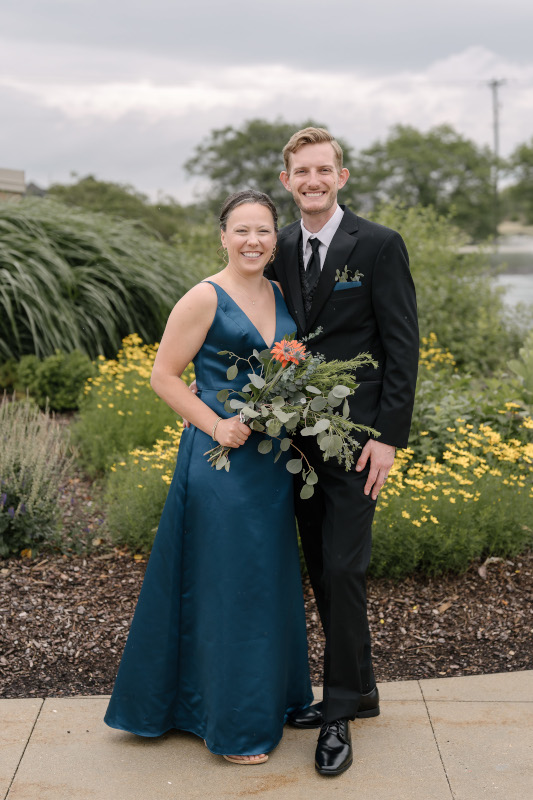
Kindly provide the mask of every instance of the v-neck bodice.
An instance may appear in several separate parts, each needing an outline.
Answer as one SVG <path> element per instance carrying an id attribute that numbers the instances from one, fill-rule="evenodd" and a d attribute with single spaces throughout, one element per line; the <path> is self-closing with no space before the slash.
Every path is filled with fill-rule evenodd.
<path id="1" fill-rule="evenodd" d="M 234 362 L 233 358 L 217 355 L 222 350 L 228 350 L 243 359 L 249 359 L 254 349 L 261 351 L 269 347 L 258 330 L 247 315 L 230 295 L 219 284 L 209 281 L 216 289 L 218 301 L 215 316 L 202 346 L 194 359 L 196 379 L 199 390 L 240 389 L 247 382 L 246 374 L 250 372 L 250 365 L 245 361 L 238 362 L 239 374 L 231 381 L 227 380 L 226 371 Z M 296 331 L 296 325 L 289 313 L 279 288 L 271 281 L 274 290 L 276 318 L 274 342 L 279 341 L 285 335 Z"/>

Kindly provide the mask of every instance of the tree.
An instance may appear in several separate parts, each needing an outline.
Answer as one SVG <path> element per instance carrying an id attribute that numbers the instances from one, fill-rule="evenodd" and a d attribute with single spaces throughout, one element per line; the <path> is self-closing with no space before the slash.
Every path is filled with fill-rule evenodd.
<path id="1" fill-rule="evenodd" d="M 183 165 L 189 174 L 208 178 L 211 184 L 207 199 L 212 208 L 218 210 L 226 197 L 233 192 L 248 188 L 266 192 L 273 200 L 278 210 L 281 225 L 297 219 L 298 212 L 290 194 L 284 189 L 278 178 L 280 172 L 283 168 L 282 150 L 293 133 L 308 126 L 325 127 L 310 120 L 297 124 L 278 121 L 271 123 L 262 119 L 253 119 L 245 122 L 240 129 L 228 127 L 211 131 L 209 135 L 196 149 L 194 155 Z M 344 163 L 350 169 L 351 149 L 346 143 L 339 140 L 344 152 Z"/>
<path id="2" fill-rule="evenodd" d="M 509 186 L 505 193 L 512 213 L 527 224 L 533 224 L 533 137 L 529 142 L 520 144 L 513 153 L 509 161 L 509 172 L 514 180 L 513 185 Z"/>
<path id="3" fill-rule="evenodd" d="M 438 213 L 447 216 L 474 238 L 483 238 L 494 232 L 494 197 L 491 173 L 494 161 L 489 148 L 479 146 L 459 134 L 450 125 L 442 125 L 423 133 L 410 126 L 397 125 L 384 142 L 377 141 L 357 157 L 352 179 L 360 199 L 374 206 L 382 202 L 400 202 L 408 207 L 417 206 L 433 206 Z"/>
<path id="4" fill-rule="evenodd" d="M 109 216 L 135 220 L 142 222 L 151 230 L 168 240 L 180 233 L 191 223 L 199 221 L 198 211 L 193 207 L 183 207 L 172 198 L 166 196 L 153 205 L 145 194 L 139 192 L 131 185 L 98 180 L 89 174 L 71 185 L 55 184 L 50 187 L 47 194 L 66 205 L 82 208 L 89 211 L 102 212 Z"/>

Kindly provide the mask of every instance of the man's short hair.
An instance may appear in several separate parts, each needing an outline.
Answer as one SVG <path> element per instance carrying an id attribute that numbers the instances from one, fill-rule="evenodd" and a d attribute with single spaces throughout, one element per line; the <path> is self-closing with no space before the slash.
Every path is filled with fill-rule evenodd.
<path id="1" fill-rule="evenodd" d="M 328 142 L 332 144 L 335 160 L 335 164 L 339 173 L 343 167 L 343 151 L 336 139 L 324 128 L 307 127 L 295 133 L 290 139 L 283 149 L 283 157 L 286 171 L 290 174 L 290 158 L 291 154 L 296 153 L 303 145 Z"/>

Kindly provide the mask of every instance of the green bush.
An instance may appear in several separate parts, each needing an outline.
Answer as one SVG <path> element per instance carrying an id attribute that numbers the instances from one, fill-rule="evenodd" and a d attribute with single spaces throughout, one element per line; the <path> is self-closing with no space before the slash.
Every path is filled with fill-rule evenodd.
<path id="1" fill-rule="evenodd" d="M 77 349 L 68 354 L 58 351 L 53 355 L 41 360 L 33 355 L 24 356 L 19 363 L 17 374 L 17 387 L 27 392 L 33 397 L 42 409 L 46 406 L 55 411 L 64 411 L 76 409 L 85 383 L 90 376 L 95 374 L 96 369 L 88 356 Z"/>
<path id="2" fill-rule="evenodd" d="M 515 355 L 524 334 L 511 326 L 503 301 L 503 290 L 496 287 L 488 253 L 460 252 L 467 241 L 466 235 L 453 226 L 448 218 L 439 217 L 432 208 L 388 206 L 381 208 L 372 215 L 374 219 L 401 232 L 409 252 L 412 272 L 416 287 L 421 335 L 427 337 L 431 332 L 435 333 L 441 346 L 452 352 L 459 371 L 477 375 L 486 375 L 497 369 L 505 367 L 509 358 Z"/>
<path id="3" fill-rule="evenodd" d="M 143 345 L 139 337 L 133 335 L 124 339 L 123 346 L 115 360 L 97 359 L 97 375 L 87 381 L 80 405 L 79 416 L 72 429 L 72 438 L 77 451 L 78 460 L 91 477 L 103 473 L 135 447 L 151 447 L 167 426 L 174 425 L 177 415 L 155 394 L 150 385 L 150 377 L 157 346 Z M 185 377 L 192 378 L 190 369 Z"/>
<path id="4" fill-rule="evenodd" d="M 159 240 L 139 223 L 74 209 L 51 200 L 27 199 L 17 203 L 0 202 L 0 358 L 18 358 L 27 354 L 50 356 L 58 349 L 67 353 L 77 348 L 94 358 L 99 354 L 114 355 L 122 338 L 136 330 L 145 342 L 158 339 L 173 305 L 196 280 L 194 252 L 185 253 Z"/>
<path id="5" fill-rule="evenodd" d="M 0 391 L 2 392 L 6 391 L 10 393 L 14 391 L 18 373 L 18 365 L 15 359 L 8 359 L 0 365 Z"/>
<path id="6" fill-rule="evenodd" d="M 19 555 L 23 549 L 33 551 L 54 538 L 60 527 L 58 500 L 62 484 L 70 463 L 67 453 L 68 441 L 64 430 L 52 419 L 47 411 L 43 415 L 36 406 L 26 401 L 9 401 L 5 396 L 0 406 L 0 557 Z"/>
<path id="7" fill-rule="evenodd" d="M 524 392 L 518 379 L 511 374 L 505 373 L 492 377 L 475 376 L 458 372 L 452 354 L 440 346 L 435 334 L 431 333 L 429 337 L 422 337 L 415 405 L 409 441 L 409 445 L 417 459 L 423 459 L 430 455 L 440 460 L 458 419 L 476 426 L 486 424 L 506 439 L 516 438 L 526 443 L 530 432 L 522 426 L 523 419 L 531 410 L 523 401 Z"/>

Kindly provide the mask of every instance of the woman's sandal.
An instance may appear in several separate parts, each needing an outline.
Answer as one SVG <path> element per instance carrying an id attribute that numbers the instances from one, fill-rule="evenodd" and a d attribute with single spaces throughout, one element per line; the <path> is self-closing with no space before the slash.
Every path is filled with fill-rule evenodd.
<path id="1" fill-rule="evenodd" d="M 223 758 L 232 763 L 244 765 L 253 765 L 265 763 L 268 759 L 268 754 L 263 754 L 259 757 L 257 757 L 252 760 L 243 756 L 239 756 L 223 755 Z"/>
<path id="2" fill-rule="evenodd" d="M 265 763 L 268 759 L 268 754 L 262 754 L 261 757 L 256 758 L 252 760 L 248 757 L 227 755 L 223 755 L 223 758 L 232 763 L 244 765 L 252 765 Z M 203 741 L 207 748 L 206 740 Z"/>

